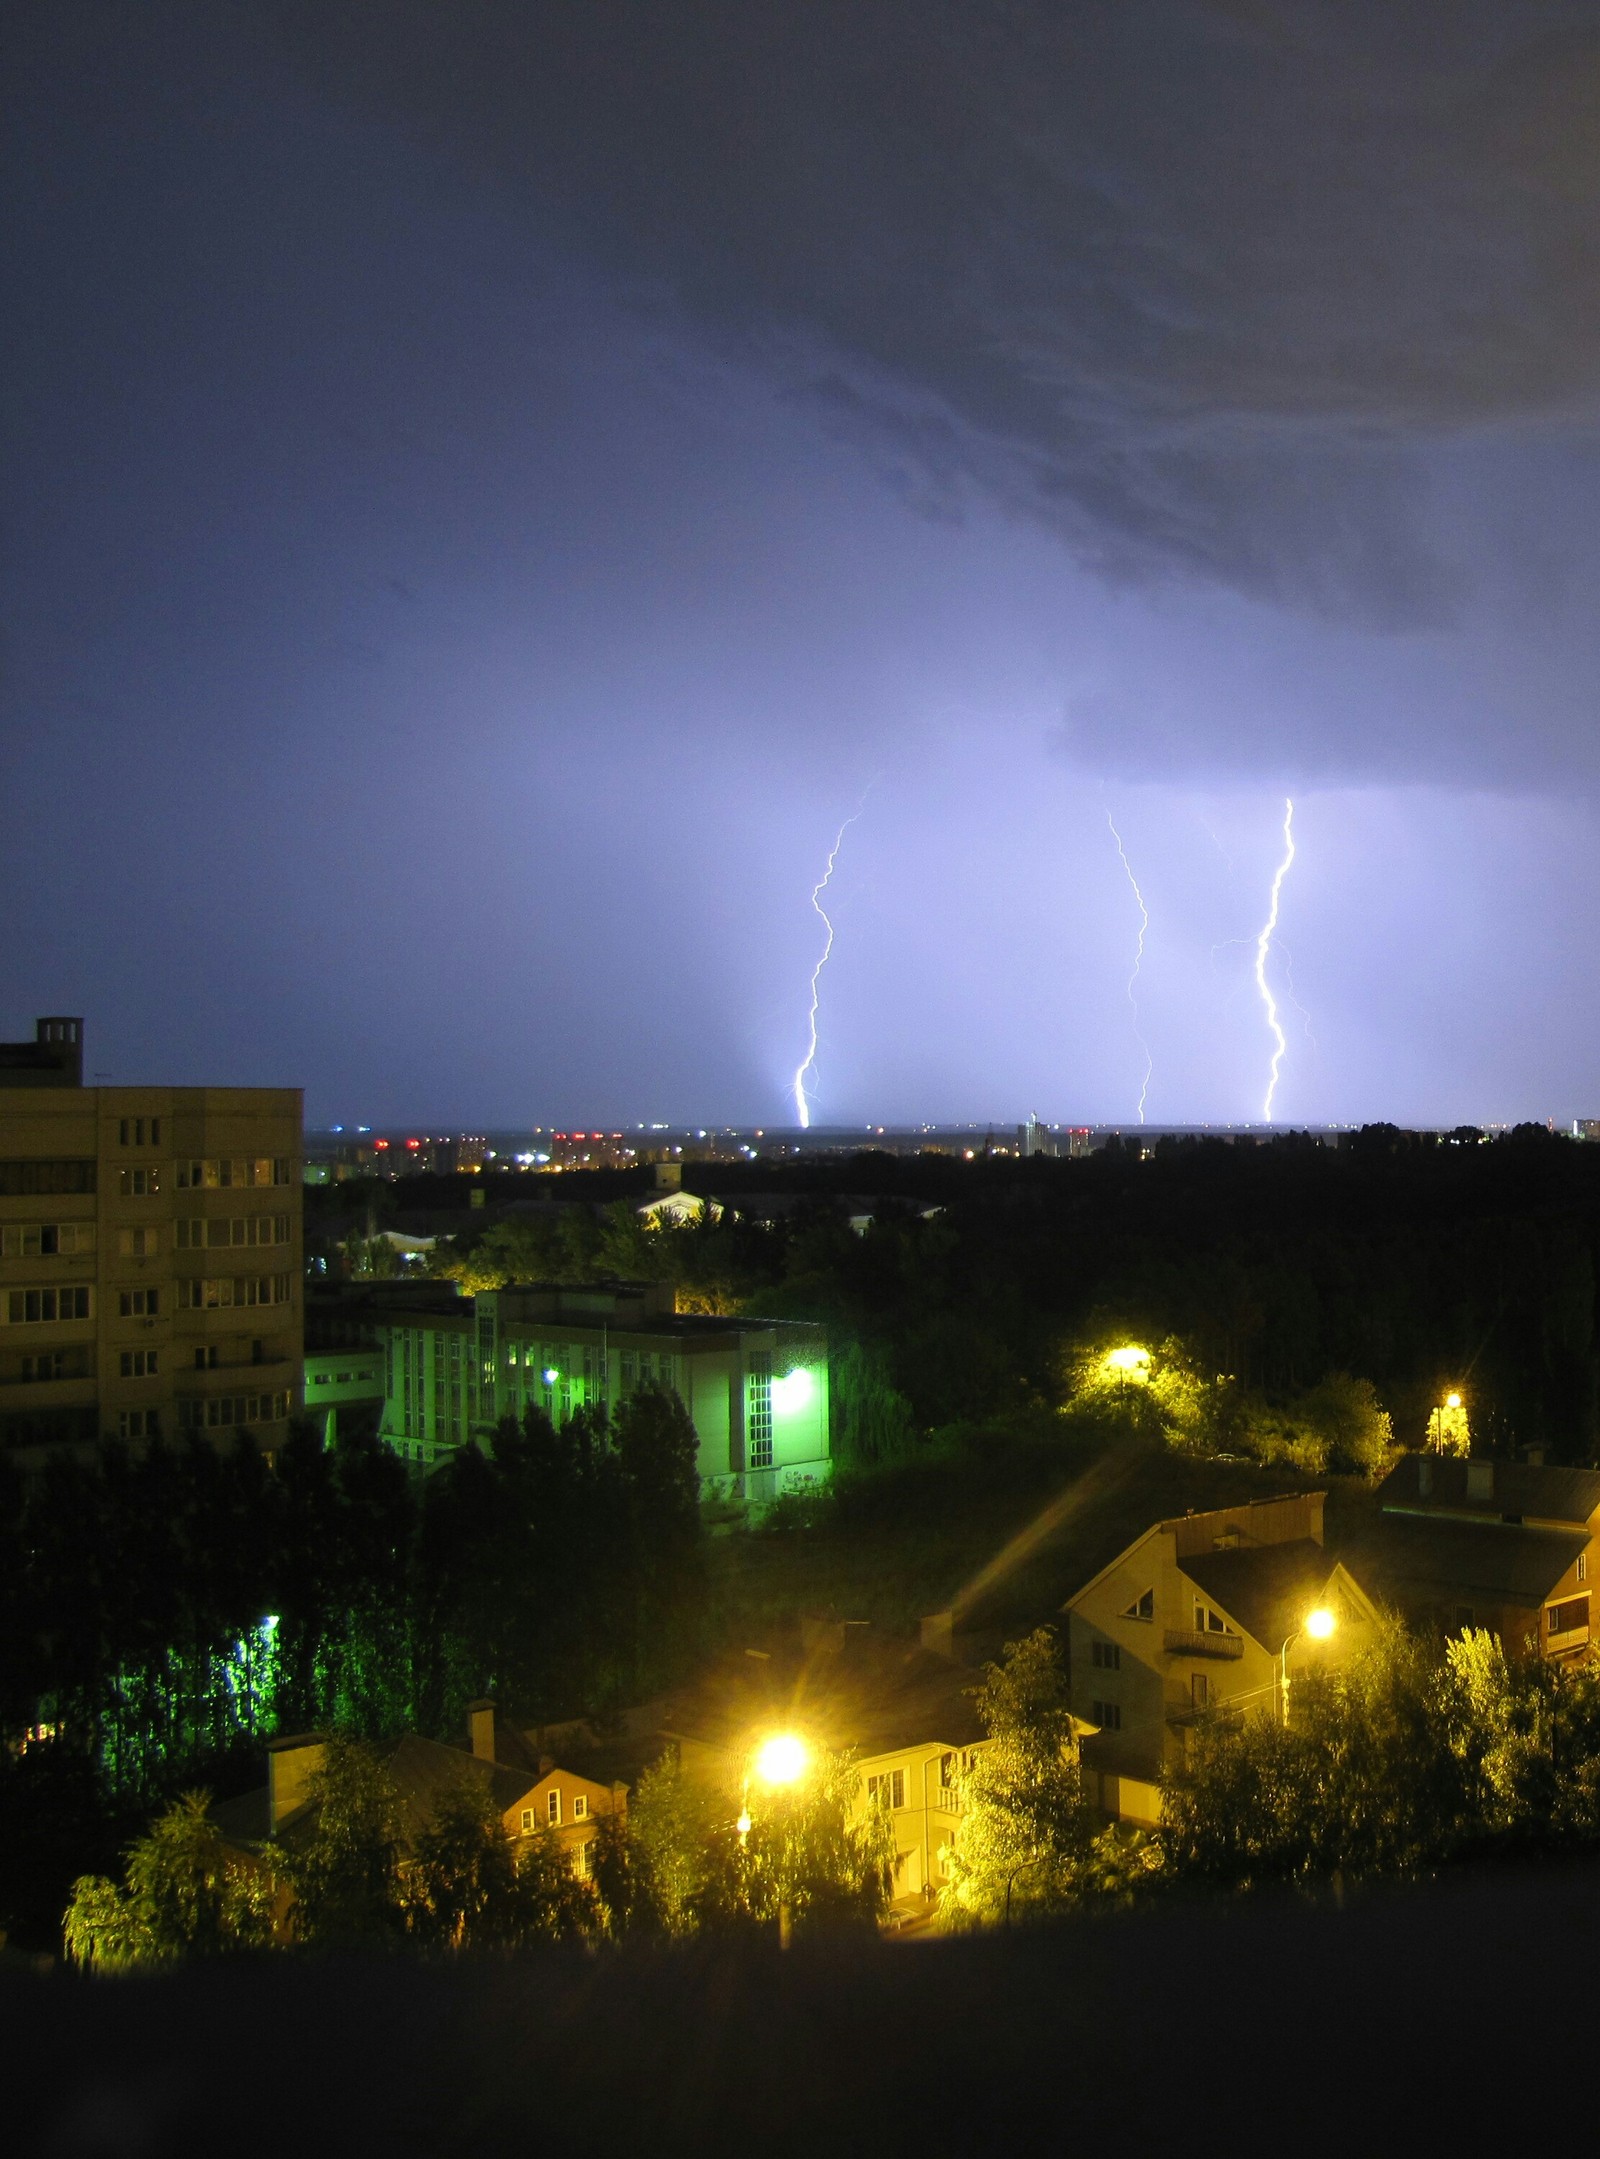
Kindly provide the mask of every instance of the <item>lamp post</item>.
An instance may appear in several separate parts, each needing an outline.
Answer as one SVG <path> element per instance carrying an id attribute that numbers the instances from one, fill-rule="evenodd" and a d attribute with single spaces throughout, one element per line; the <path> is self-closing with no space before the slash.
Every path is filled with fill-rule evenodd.
<path id="1" fill-rule="evenodd" d="M 1286 1727 L 1288 1722 L 1288 1682 L 1287 1655 L 1289 1649 L 1303 1634 L 1316 1641 L 1326 1641 L 1335 1633 L 1337 1625 L 1337 1616 L 1331 1608 L 1322 1605 L 1309 1612 L 1302 1623 L 1285 1638 L 1280 1651 L 1280 1699 L 1281 1721 Z"/>
<path id="2" fill-rule="evenodd" d="M 800 1736 L 791 1732 L 770 1735 L 755 1748 L 750 1770 L 758 1782 L 772 1791 L 791 1790 L 801 1784 L 811 1768 L 811 1750 Z M 790 1908 L 780 1880 L 778 1915 L 780 1949 L 786 1950 L 790 1947 L 792 1929 Z M 753 1825 L 749 1804 L 750 1773 L 744 1779 L 742 1809 L 736 1825 L 742 1844 Z"/>

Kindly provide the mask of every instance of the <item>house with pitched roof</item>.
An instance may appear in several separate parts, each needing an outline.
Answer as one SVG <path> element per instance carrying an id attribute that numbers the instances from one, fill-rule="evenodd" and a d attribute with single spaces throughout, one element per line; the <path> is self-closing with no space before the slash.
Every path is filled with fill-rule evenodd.
<path id="1" fill-rule="evenodd" d="M 962 1773 L 986 1737 L 972 1697 L 977 1674 L 933 1649 L 878 1633 L 863 1622 L 807 1621 L 799 1651 L 747 1652 L 720 1657 L 662 1707 L 660 1736 L 674 1747 L 686 1772 L 724 1792 L 736 1811 L 747 1789 L 752 1758 L 763 1737 L 790 1730 L 815 1747 L 852 1755 L 860 1776 L 857 1815 L 877 1806 L 890 1816 L 895 1838 L 894 1917 L 905 1924 L 928 1914 L 945 1879 L 959 1823 Z"/>
<path id="2" fill-rule="evenodd" d="M 405 1732 L 377 1750 L 399 1797 L 402 1858 L 413 1858 L 444 1790 L 465 1780 L 486 1787 L 514 1844 L 544 1834 L 555 1836 L 575 1874 L 586 1879 L 592 1870 L 590 1848 L 604 1816 L 626 1814 L 628 1785 L 606 1780 L 589 1760 L 576 1769 L 554 1759 L 484 1699 L 469 1705 L 464 1748 Z M 308 1833 L 315 1816 L 314 1780 L 326 1757 L 326 1733 L 282 1737 L 268 1744 L 266 1786 L 212 1806 L 212 1816 L 230 1842 L 247 1854 L 277 1843 L 293 1844 Z"/>
<path id="3" fill-rule="evenodd" d="M 1159 1818 L 1161 1772 L 1180 1762 L 1197 1723 L 1220 1713 L 1282 1715 L 1297 1673 L 1347 1657 L 1368 1638 L 1378 1610 L 1366 1587 L 1323 1545 L 1324 1494 L 1310 1492 L 1157 1522 L 1065 1604 L 1072 1709 L 1092 1728 L 1080 1751 L 1089 1794 L 1107 1815 L 1149 1824 Z"/>
<path id="4" fill-rule="evenodd" d="M 1532 1651 L 1565 1661 L 1591 1654 L 1591 1584 L 1600 1524 L 1600 1470 L 1418 1453 L 1404 1456 L 1378 1489 L 1376 1518 L 1346 1554 L 1363 1581 L 1415 1623 L 1449 1633 L 1476 1626 L 1497 1634 L 1509 1651 Z"/>

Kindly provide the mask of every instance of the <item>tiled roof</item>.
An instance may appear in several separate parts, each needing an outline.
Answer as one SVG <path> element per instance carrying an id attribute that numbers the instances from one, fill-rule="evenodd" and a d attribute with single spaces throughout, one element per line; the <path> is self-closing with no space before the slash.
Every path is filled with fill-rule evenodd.
<path id="1" fill-rule="evenodd" d="M 1259 1643 L 1274 1652 L 1302 1624 L 1306 1610 L 1314 1604 L 1335 1568 L 1336 1559 L 1324 1546 L 1309 1538 L 1280 1544 L 1213 1551 L 1180 1560 L 1180 1571 Z"/>
<path id="2" fill-rule="evenodd" d="M 1386 1514 L 1378 1518 L 1344 1556 L 1351 1569 L 1374 1594 L 1402 1602 L 1420 1597 L 1539 1606 L 1588 1545 L 1586 1532 L 1530 1529 L 1499 1522 L 1425 1518 L 1421 1515 Z"/>
<path id="3" fill-rule="evenodd" d="M 871 1756 L 918 1744 L 970 1745 L 985 1735 L 970 1694 L 978 1675 L 911 1644 L 878 1637 L 796 1657 L 733 1655 L 719 1660 L 693 1687 L 672 1698 L 663 1710 L 662 1731 L 740 1753 L 757 1733 L 793 1725 L 827 1748 Z"/>
<path id="4" fill-rule="evenodd" d="M 1585 1524 L 1600 1510 L 1600 1471 L 1563 1466 L 1547 1466 L 1499 1460 L 1471 1463 L 1459 1458 L 1415 1453 L 1404 1455 L 1377 1490 L 1381 1507 L 1459 1512 L 1495 1521 L 1506 1515 Z M 1488 1473 L 1489 1492 L 1474 1496 L 1470 1491 L 1469 1469 Z M 1428 1490 L 1423 1492 L 1424 1471 Z"/>

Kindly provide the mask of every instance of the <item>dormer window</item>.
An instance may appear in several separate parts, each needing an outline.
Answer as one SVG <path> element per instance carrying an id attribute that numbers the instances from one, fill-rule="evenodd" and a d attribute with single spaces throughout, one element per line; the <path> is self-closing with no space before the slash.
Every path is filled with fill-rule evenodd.
<path id="1" fill-rule="evenodd" d="M 1126 1619 L 1153 1620 L 1155 1603 L 1154 1588 L 1148 1588 L 1119 1615 Z"/>

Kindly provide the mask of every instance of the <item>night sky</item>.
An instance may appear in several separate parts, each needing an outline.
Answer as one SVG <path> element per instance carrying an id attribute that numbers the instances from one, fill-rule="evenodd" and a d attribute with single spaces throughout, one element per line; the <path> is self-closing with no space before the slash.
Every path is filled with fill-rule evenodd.
<path id="1" fill-rule="evenodd" d="M 1291 796 L 1297 845 L 1267 976 L 1284 1012 L 1279 1120 L 1481 1121 L 1599 1113 L 1600 7 L 1447 0 L 1030 5 L 1030 0 L 619 0 L 253 5 L 41 0 L 10 12 L 1 221 L 5 706 L 0 740 L 0 1034 L 53 1010 L 85 1013 L 95 1076 L 304 1086 L 312 1122 L 787 1121 L 822 928 L 810 898 L 842 822 L 813 1097 L 817 1122 L 1134 1117 L 1144 1066 L 1126 991 L 1140 916 L 1108 825 L 1114 817 L 1150 914 L 1138 994 L 1153 1123 L 1258 1118 L 1273 1044 L 1251 973 Z"/>

